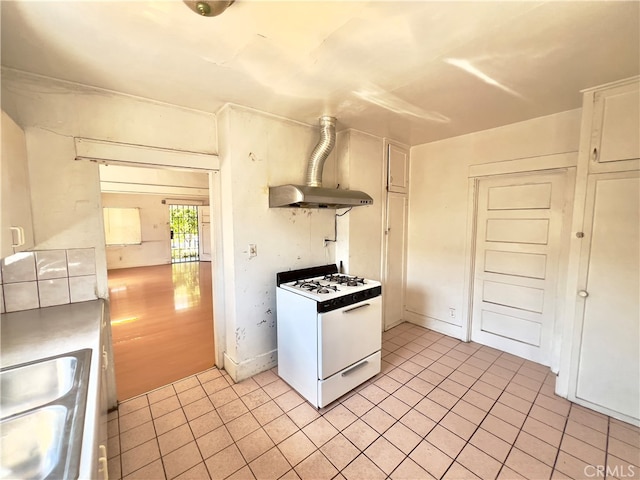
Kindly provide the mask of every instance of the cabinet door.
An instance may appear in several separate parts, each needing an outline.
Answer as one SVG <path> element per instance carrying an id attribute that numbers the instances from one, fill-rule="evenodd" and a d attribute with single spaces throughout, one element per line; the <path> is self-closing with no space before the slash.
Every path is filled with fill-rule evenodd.
<path id="1" fill-rule="evenodd" d="M 585 214 L 585 243 L 581 259 L 580 285 L 583 289 L 578 292 L 578 314 L 581 319 L 581 326 L 576 391 L 576 402 L 585 401 L 593 408 L 607 409 L 605 413 L 613 414 L 617 413 L 636 420 L 640 419 L 640 301 L 638 293 L 640 289 L 640 227 L 638 220 L 640 216 L 640 177 L 637 171 L 607 174 L 592 175 L 588 183 L 587 204 Z"/>
<path id="2" fill-rule="evenodd" d="M 407 225 L 408 215 L 408 200 L 406 195 L 390 192 L 387 197 L 386 227 L 385 231 L 386 241 L 384 277 L 384 329 L 386 330 L 402 322 L 404 318 L 405 301 L 404 300 L 406 268 Z"/>
<path id="3" fill-rule="evenodd" d="M 1 257 L 5 257 L 17 252 L 32 248 L 34 244 L 32 217 L 25 134 L 23 130 L 2 110 L 0 171 L 1 183 L 1 216 L 0 223 L 1 227 L 0 250 Z"/>
<path id="4" fill-rule="evenodd" d="M 402 193 L 407 193 L 409 176 L 409 151 L 405 148 L 400 147 L 392 144 L 388 144 L 387 154 L 388 160 L 388 179 L 387 181 L 388 191 Z"/>
<path id="5" fill-rule="evenodd" d="M 634 83 L 610 88 L 595 93 L 592 125 L 591 144 L 591 166 L 590 171 L 596 172 L 630 170 L 639 168 L 640 162 L 640 110 L 640 83 Z"/>
<path id="6" fill-rule="evenodd" d="M 106 329 L 108 327 L 107 322 L 107 318 L 103 312 L 101 323 L 101 332 L 100 353 L 100 369 L 99 392 L 99 413 L 98 440 L 99 444 L 98 451 L 97 478 L 104 480 L 108 480 L 108 454 L 107 450 L 108 440 L 108 376 L 109 358 L 107 352 L 107 345 L 108 337 Z"/>

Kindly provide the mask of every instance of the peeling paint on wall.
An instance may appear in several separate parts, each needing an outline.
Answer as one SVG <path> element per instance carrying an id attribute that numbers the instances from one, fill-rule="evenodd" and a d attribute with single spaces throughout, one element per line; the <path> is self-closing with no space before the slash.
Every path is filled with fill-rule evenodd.
<path id="1" fill-rule="evenodd" d="M 259 322 L 255 325 L 260 326 L 262 326 L 260 325 L 269 323 L 268 324 L 269 327 L 272 328 L 275 326 L 275 319 L 272 317 L 273 313 L 271 308 L 269 308 L 265 311 L 265 315 L 270 316 L 271 316 L 271 320 L 268 320 L 264 318 Z"/>
<path id="2" fill-rule="evenodd" d="M 269 209 L 266 197 L 268 186 L 299 182 L 304 176 L 305 161 L 292 162 L 292 158 L 307 159 L 310 150 L 317 141 L 317 128 L 289 122 L 235 107 L 230 107 L 219 114 L 219 119 L 230 134 L 221 140 L 222 151 L 228 152 L 229 177 L 223 178 L 222 189 L 229 188 L 234 191 L 222 216 L 225 230 L 234 232 L 230 247 L 223 250 L 229 254 L 233 275 L 232 284 L 225 285 L 234 290 L 234 314 L 226 318 L 228 331 L 232 333 L 227 348 L 229 358 L 248 371 L 256 374 L 261 366 L 270 367 L 272 360 L 266 361 L 268 353 L 277 349 L 276 325 L 275 272 L 328 262 L 321 239 L 333 231 L 333 216 L 331 212 L 315 211 L 310 218 L 308 209 Z M 325 168 L 326 185 L 335 185 L 334 156 Z M 247 245 L 260 242 L 260 253 L 250 262 Z"/>
<path id="3" fill-rule="evenodd" d="M 236 345 L 237 348 L 242 340 L 243 341 L 246 337 L 246 330 L 245 328 L 241 328 L 237 327 L 235 331 Z"/>

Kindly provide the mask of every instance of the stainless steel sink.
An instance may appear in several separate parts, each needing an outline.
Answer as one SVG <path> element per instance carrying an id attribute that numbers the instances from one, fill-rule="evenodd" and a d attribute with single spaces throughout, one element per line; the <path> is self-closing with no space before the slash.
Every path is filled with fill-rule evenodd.
<path id="1" fill-rule="evenodd" d="M 76 478 L 78 474 L 90 366 L 91 350 L 85 349 L 0 370 L 0 479 L 43 479 Z"/>
<path id="2" fill-rule="evenodd" d="M 0 474 L 3 478 L 47 478 L 52 472 L 61 459 L 62 446 L 64 439 L 64 430 L 68 409 L 58 404 L 36 409 L 28 413 L 16 416 L 2 422 L 2 435 L 0 439 L 0 463 L 2 467 Z"/>
<path id="3" fill-rule="evenodd" d="M 72 388 L 78 364 L 78 360 L 75 356 L 67 355 L 59 357 L 24 365 L 9 369 L 0 372 L 0 399 L 1 417 L 6 417 L 46 404 L 63 396 Z"/>

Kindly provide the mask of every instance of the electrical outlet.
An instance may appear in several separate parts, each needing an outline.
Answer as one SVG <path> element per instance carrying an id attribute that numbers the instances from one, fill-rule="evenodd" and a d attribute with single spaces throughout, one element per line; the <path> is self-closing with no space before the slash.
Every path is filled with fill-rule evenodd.
<path id="1" fill-rule="evenodd" d="M 249 244 L 248 250 L 249 256 L 249 258 L 252 258 L 257 256 L 257 245 L 255 244 Z"/>
<path id="2" fill-rule="evenodd" d="M 452 307 L 450 307 L 449 310 L 449 317 L 451 318 L 455 318 L 456 316 L 456 309 Z"/>

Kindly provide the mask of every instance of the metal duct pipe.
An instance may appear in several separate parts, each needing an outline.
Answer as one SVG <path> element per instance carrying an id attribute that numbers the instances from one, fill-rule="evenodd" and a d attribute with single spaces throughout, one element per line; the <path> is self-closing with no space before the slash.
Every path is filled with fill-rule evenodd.
<path id="1" fill-rule="evenodd" d="M 322 187 L 322 176 L 324 164 L 327 158 L 335 145 L 336 137 L 335 124 L 336 126 L 336 118 L 329 116 L 323 116 L 319 118 L 320 128 L 320 138 L 311 155 L 307 166 L 306 181 L 306 185 L 312 187 Z"/>

